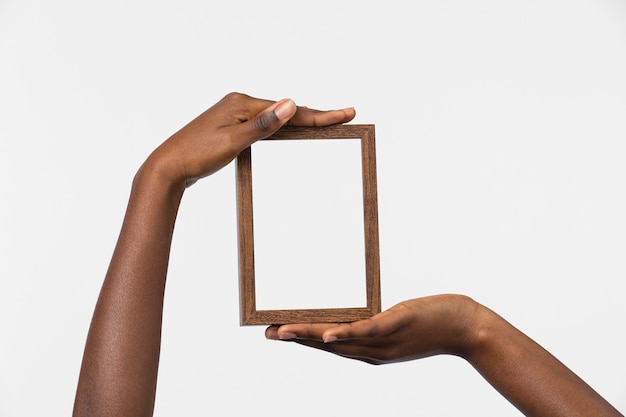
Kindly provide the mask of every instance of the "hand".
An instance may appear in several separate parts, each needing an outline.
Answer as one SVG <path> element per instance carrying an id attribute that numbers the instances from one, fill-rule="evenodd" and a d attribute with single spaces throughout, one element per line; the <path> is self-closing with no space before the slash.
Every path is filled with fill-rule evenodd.
<path id="1" fill-rule="evenodd" d="M 346 357 L 374 364 L 383 364 L 411 360 L 444 353 L 463 355 L 470 347 L 472 333 L 480 305 L 468 297 L 457 295 L 439 295 L 405 301 L 368 319 L 351 323 L 335 324 L 295 324 L 267 327 L 266 337 L 270 339 L 291 340 L 300 344 L 324 350 Z"/>
<path id="2" fill-rule="evenodd" d="M 196 181 L 217 171 L 229 163 L 244 149 L 256 141 L 268 137 L 285 124 L 300 126 L 323 126 L 348 122 L 356 116 L 353 108 L 338 110 L 322 111 L 296 106 L 292 100 L 284 99 L 276 102 L 254 98 L 240 93 L 230 93 L 210 108 L 173 135 L 152 153 L 144 165 L 155 166 L 159 174 L 171 182 L 187 187 Z"/>
<path id="3" fill-rule="evenodd" d="M 566 416 L 570 417 L 607 416 L 624 416 L 578 376 L 538 344 L 490 309 L 462 295 L 440 295 L 405 301 L 369 319 L 344 324 L 294 324 L 279 326 L 271 326 L 266 329 L 266 337 L 270 339 L 291 340 L 297 343 L 328 351 L 339 355 L 373 364 L 383 364 L 422 358 L 439 354 L 454 354 L 464 358 L 496 389 L 525 415 L 531 417 Z"/>
<path id="4" fill-rule="evenodd" d="M 292 100 L 286 99 L 276 102 L 258 99 L 243 94 L 231 93 L 169 138 L 148 157 L 135 176 L 127 209 L 116 247 L 97 302 L 86 343 L 75 401 L 74 416 L 113 415 L 152 415 L 154 404 L 159 357 L 164 293 L 172 237 L 178 209 L 185 187 L 225 166 L 243 150 L 254 142 L 269 136 L 286 123 L 303 126 L 322 126 L 351 121 L 355 115 L 354 109 L 323 111 L 297 107 Z"/>

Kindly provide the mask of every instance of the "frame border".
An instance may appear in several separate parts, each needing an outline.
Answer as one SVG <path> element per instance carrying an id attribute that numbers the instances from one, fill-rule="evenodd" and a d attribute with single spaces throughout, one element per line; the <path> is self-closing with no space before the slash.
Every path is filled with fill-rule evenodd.
<path id="1" fill-rule="evenodd" d="M 256 299 L 254 257 L 253 197 L 252 192 L 252 157 L 251 147 L 244 149 L 236 159 L 239 264 L 240 325 L 262 325 L 316 322 L 350 322 L 370 317 L 381 311 L 379 242 L 376 161 L 375 142 L 375 126 L 371 124 L 350 124 L 321 127 L 303 127 L 285 126 L 264 140 L 350 139 L 361 139 L 361 147 L 364 223 L 366 289 L 366 307 L 305 309 L 256 310 Z"/>

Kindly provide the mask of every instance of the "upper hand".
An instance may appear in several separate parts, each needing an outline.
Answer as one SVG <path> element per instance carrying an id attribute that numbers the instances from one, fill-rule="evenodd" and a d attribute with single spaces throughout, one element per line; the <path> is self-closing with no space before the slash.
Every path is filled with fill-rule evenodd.
<path id="1" fill-rule="evenodd" d="M 440 295 L 405 301 L 368 319 L 350 323 L 334 324 L 328 323 L 306 324 L 294 324 L 267 327 L 266 338 L 280 340 L 291 340 L 297 343 L 324 350 L 343 356 L 375 364 L 381 364 L 411 360 L 444 353 L 462 355 L 470 349 L 479 304 L 467 297 L 459 295 Z"/>
<path id="2" fill-rule="evenodd" d="M 210 108 L 173 135 L 152 153 L 145 164 L 156 168 L 160 175 L 167 180 L 185 187 L 189 186 L 199 179 L 214 173 L 229 163 L 244 149 L 256 141 L 268 137 L 285 124 L 300 126 L 323 126 L 348 122 L 356 116 L 353 108 L 339 110 L 321 111 L 304 107 L 297 107 L 291 99 L 284 99 L 277 102 L 255 98 L 241 93 L 230 93 Z"/>

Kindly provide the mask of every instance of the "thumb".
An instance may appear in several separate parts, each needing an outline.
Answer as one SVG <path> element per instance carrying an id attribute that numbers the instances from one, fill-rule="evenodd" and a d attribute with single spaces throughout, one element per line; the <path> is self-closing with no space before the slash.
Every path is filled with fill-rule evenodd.
<path id="1" fill-rule="evenodd" d="M 242 148 L 247 147 L 258 140 L 263 139 L 273 134 L 295 115 L 297 108 L 293 100 L 289 99 L 283 99 L 271 105 L 251 119 L 237 126 L 237 133 L 238 138 L 241 142 Z"/>

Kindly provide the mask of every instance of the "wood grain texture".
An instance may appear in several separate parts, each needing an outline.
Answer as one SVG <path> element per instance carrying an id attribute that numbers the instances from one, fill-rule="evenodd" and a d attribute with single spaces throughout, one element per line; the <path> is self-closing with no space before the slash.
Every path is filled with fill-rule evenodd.
<path id="1" fill-rule="evenodd" d="M 361 139 L 361 145 L 364 227 L 366 286 L 366 306 L 362 307 L 281 310 L 256 310 L 254 255 L 253 200 L 252 185 L 252 152 L 250 147 L 239 154 L 236 161 L 239 256 L 240 325 L 262 325 L 313 322 L 350 322 L 370 317 L 381 311 L 377 187 L 375 137 L 375 127 L 371 124 L 350 124 L 321 127 L 301 127 L 285 126 L 273 135 L 263 140 L 351 139 Z"/>

